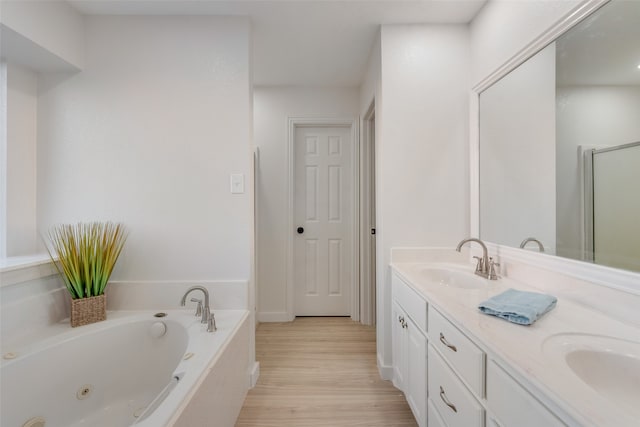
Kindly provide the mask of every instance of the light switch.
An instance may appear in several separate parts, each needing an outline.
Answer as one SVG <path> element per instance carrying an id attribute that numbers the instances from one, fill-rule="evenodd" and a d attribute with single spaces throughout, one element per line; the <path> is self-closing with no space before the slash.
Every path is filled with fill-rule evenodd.
<path id="1" fill-rule="evenodd" d="M 231 186 L 231 193 L 234 194 L 240 194 L 244 193 L 244 175 L 242 174 L 231 174 L 231 180 L 230 178 Z"/>

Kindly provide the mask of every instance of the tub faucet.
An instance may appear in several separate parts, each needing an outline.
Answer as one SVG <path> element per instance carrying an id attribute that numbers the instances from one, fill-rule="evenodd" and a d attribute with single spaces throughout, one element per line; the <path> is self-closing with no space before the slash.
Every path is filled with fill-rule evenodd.
<path id="1" fill-rule="evenodd" d="M 195 290 L 199 290 L 203 292 L 204 296 L 204 306 L 202 309 L 201 323 L 208 325 L 207 330 L 209 332 L 213 332 L 216 330 L 215 319 L 213 313 L 211 313 L 209 302 L 209 294 L 206 288 L 202 286 L 192 286 L 186 291 L 181 300 L 180 305 L 185 307 L 188 294 Z"/>
<path id="2" fill-rule="evenodd" d="M 545 252 L 543 244 L 537 239 L 533 237 L 528 237 L 521 242 L 520 247 L 524 249 L 528 242 L 534 242 L 538 245 L 539 251 L 540 252 Z"/>
<path id="3" fill-rule="evenodd" d="M 476 274 L 490 280 L 496 280 L 499 278 L 495 272 L 495 266 L 500 265 L 495 263 L 494 263 L 493 259 L 488 257 L 488 251 L 486 246 L 480 239 L 474 238 L 468 238 L 461 241 L 456 247 L 456 251 L 460 252 L 463 245 L 468 242 L 475 242 L 481 245 L 483 252 L 483 257 L 473 257 L 477 259 L 477 263 L 475 273 Z"/>

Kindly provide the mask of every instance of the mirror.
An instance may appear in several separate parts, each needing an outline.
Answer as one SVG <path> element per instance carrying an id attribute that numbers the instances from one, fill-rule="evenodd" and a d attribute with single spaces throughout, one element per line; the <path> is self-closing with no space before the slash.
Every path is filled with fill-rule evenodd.
<path id="1" fill-rule="evenodd" d="M 612 0 L 480 94 L 480 237 L 484 240 L 517 248 L 524 244 L 526 250 L 541 250 L 537 242 L 524 240 L 533 237 L 542 244 L 545 253 L 640 272 L 640 2 Z"/>

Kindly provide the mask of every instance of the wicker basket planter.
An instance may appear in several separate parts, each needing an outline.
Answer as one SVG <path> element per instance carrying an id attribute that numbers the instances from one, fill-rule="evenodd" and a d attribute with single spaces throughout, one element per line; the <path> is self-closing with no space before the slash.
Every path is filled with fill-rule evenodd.
<path id="1" fill-rule="evenodd" d="M 106 294 L 93 297 L 74 299 L 71 300 L 71 310 L 70 323 L 72 327 L 81 326 L 106 320 Z"/>

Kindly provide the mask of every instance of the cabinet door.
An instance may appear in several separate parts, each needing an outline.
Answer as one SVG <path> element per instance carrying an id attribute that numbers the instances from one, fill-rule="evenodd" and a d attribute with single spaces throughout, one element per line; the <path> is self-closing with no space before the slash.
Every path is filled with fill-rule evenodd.
<path id="1" fill-rule="evenodd" d="M 392 343 L 393 347 L 392 351 L 394 376 L 393 381 L 394 385 L 399 389 L 405 391 L 406 386 L 405 381 L 407 370 L 407 335 L 404 326 L 408 320 L 408 318 L 404 312 L 394 300 L 392 312 Z"/>
<path id="2" fill-rule="evenodd" d="M 430 398 L 429 397 L 427 405 L 427 413 L 428 427 L 447 427 L 445 423 L 440 416 Z M 492 425 L 487 427 L 493 427 Z"/>
<path id="3" fill-rule="evenodd" d="M 497 364 L 492 359 L 487 365 L 487 398 L 488 406 L 498 419 L 500 423 L 505 426 L 532 427 L 561 427 L 565 425 L 553 414 Z"/>
<path id="4" fill-rule="evenodd" d="M 428 385 L 429 397 L 448 427 L 482 427 L 484 423 L 484 409 L 472 394 L 450 368 L 430 343 L 428 349 L 428 364 L 429 380 Z M 508 427 L 520 427 L 517 423 Z"/>
<path id="5" fill-rule="evenodd" d="M 407 359 L 408 363 L 406 381 L 406 397 L 419 426 L 426 426 L 426 395 L 427 379 L 426 338 L 413 321 L 407 320 L 406 326 L 407 346 Z"/>

